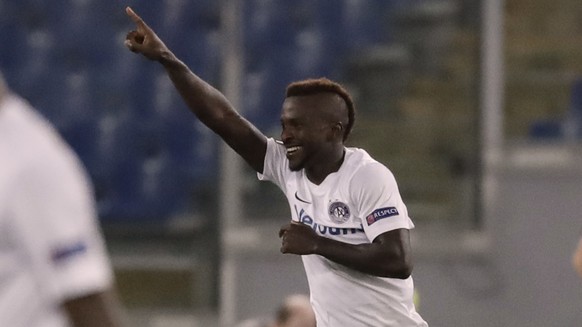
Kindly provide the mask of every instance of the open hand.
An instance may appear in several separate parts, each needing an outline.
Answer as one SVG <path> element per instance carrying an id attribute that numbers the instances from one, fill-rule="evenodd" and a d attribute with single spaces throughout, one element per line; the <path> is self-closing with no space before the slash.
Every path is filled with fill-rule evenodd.
<path id="1" fill-rule="evenodd" d="M 302 255 L 314 254 L 316 250 L 319 237 L 312 228 L 305 224 L 294 221 L 280 228 L 279 235 L 282 240 L 281 252 Z"/>
<path id="2" fill-rule="evenodd" d="M 125 8 L 127 14 L 136 25 L 136 29 L 129 32 L 126 37 L 124 44 L 133 52 L 140 53 L 151 60 L 160 60 L 163 54 L 170 52 L 166 46 L 151 28 L 144 22 L 142 18 L 135 13 L 130 7 Z"/>

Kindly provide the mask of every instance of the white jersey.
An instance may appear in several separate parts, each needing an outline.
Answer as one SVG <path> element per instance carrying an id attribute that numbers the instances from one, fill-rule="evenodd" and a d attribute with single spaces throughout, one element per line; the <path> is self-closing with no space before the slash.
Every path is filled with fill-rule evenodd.
<path id="1" fill-rule="evenodd" d="M 344 161 L 338 171 L 327 176 L 319 186 L 311 183 L 306 176 L 304 170 L 292 171 L 288 168 L 288 161 L 285 147 L 269 138 L 264 165 L 264 173 L 258 175 L 260 180 L 269 180 L 278 186 L 286 195 L 291 211 L 292 219 L 311 226 L 319 235 L 346 243 L 355 244 L 370 243 L 379 235 L 388 231 L 402 228 L 409 229 L 415 228 L 399 193 L 396 182 L 391 172 L 383 165 L 371 158 L 364 150 L 355 148 L 346 148 Z M 316 314 L 318 327 L 329 327 L 348 326 L 353 327 L 428 326 L 416 311 L 413 302 L 413 283 L 412 276 L 406 279 L 384 278 L 359 272 L 318 255 L 304 255 L 302 257 L 309 285 L 311 302 Z"/>
<path id="2" fill-rule="evenodd" d="M 10 94 L 0 104 L 0 325 L 15 327 L 55 327 L 70 326 L 61 305 L 64 301 L 104 290 L 112 286 L 112 273 L 97 223 L 93 197 L 87 177 L 80 163 L 72 151 L 61 139 L 53 128 L 23 100 Z"/>

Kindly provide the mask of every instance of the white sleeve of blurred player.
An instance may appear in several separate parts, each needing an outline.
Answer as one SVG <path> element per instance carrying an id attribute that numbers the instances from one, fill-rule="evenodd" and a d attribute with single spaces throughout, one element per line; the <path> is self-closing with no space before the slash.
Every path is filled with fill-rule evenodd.
<path id="1" fill-rule="evenodd" d="M 14 215 L 19 218 L 16 223 L 26 255 L 30 261 L 32 267 L 47 295 L 60 302 L 106 289 L 111 284 L 111 274 L 102 239 L 96 222 L 93 202 L 85 180 L 79 170 L 73 164 L 66 168 L 62 166 L 45 162 L 46 169 L 33 169 L 19 178 L 19 184 L 13 195 L 13 208 L 18 212 Z"/>
<path id="2" fill-rule="evenodd" d="M 20 159 L 19 176 L 15 176 L 9 199 L 12 220 L 14 236 L 22 246 L 20 250 L 32 273 L 40 294 L 47 301 L 60 304 L 65 300 L 87 295 L 110 288 L 112 283 L 112 271 L 98 224 L 94 199 L 88 178 L 81 164 L 70 148 L 57 135 L 52 128 L 34 112 L 28 108 L 24 108 L 21 120 L 15 118 L 14 123 L 22 122 L 21 129 L 29 129 L 22 133 L 21 146 L 13 151 Z"/>

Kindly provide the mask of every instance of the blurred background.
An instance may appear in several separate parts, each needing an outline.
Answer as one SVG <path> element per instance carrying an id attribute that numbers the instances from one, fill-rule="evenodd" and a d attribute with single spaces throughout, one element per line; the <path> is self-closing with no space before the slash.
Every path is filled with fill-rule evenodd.
<path id="1" fill-rule="evenodd" d="M 281 192 L 272 185 L 258 182 L 253 172 L 211 132 L 190 114 L 160 66 L 132 53 L 123 46 L 124 35 L 134 27 L 123 11 L 130 4 L 193 71 L 222 91 L 243 114 L 269 136 L 279 136 L 279 115 L 286 85 L 294 80 L 325 76 L 345 84 L 356 100 L 357 120 L 349 145 L 364 148 L 393 171 L 416 228 L 412 235 L 418 310 L 431 326 L 579 326 L 581 321 L 582 285 L 570 265 L 570 257 L 581 234 L 582 201 L 582 6 L 578 0 L 209 0 L 0 0 L 0 68 L 12 89 L 26 98 L 57 127 L 81 157 L 93 180 L 100 217 L 116 273 L 118 287 L 134 326 L 232 326 L 245 319 L 272 315 L 285 294 L 309 292 L 300 258 L 279 254 L 278 228 L 289 219 L 288 206 Z"/>

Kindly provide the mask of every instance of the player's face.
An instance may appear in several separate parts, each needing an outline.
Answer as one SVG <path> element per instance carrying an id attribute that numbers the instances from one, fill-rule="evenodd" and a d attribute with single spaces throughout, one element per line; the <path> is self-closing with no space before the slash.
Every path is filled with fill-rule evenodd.
<path id="1" fill-rule="evenodd" d="M 332 147 L 334 141 L 332 135 L 332 124 L 325 113 L 330 103 L 326 95 L 310 95 L 308 96 L 296 96 L 287 98 L 284 102 L 282 111 L 281 120 L 282 127 L 281 138 L 287 150 L 287 157 L 289 161 L 289 167 L 292 171 L 296 171 L 313 166 L 326 161 L 330 157 L 326 155 Z"/>

